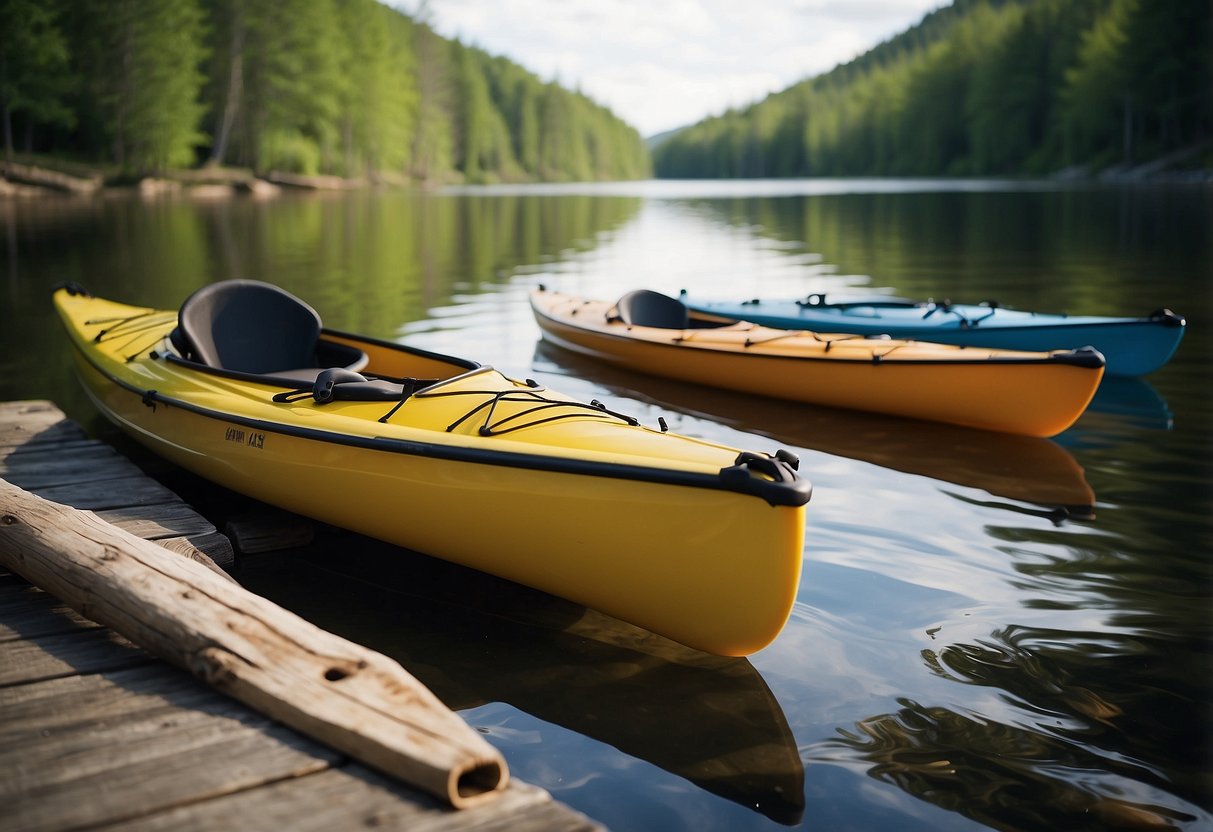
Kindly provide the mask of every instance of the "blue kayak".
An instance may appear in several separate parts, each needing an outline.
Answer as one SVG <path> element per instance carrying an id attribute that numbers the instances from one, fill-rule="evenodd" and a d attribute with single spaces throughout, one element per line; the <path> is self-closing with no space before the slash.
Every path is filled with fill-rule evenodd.
<path id="1" fill-rule="evenodd" d="M 828 301 L 825 294 L 813 294 L 802 300 L 697 301 L 683 291 L 681 299 L 690 309 L 727 318 L 741 319 L 768 327 L 866 335 L 880 335 L 958 345 L 1034 351 L 1044 351 L 1092 346 L 1105 356 L 1108 375 L 1141 376 L 1157 370 L 1171 358 L 1185 332 L 1185 318 L 1163 308 L 1145 317 L 1076 316 L 1015 310 L 991 302 L 973 305 L 883 297 Z"/>

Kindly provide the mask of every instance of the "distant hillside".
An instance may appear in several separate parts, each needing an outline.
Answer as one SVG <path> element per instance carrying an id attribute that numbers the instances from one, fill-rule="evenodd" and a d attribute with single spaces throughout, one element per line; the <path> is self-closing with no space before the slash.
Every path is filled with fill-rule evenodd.
<path id="1" fill-rule="evenodd" d="M 132 175 L 209 162 L 267 171 L 392 179 L 489 181 L 645 178 L 651 172 L 648 152 L 636 130 L 585 96 L 541 80 L 511 61 L 436 35 L 430 27 L 374 0 L 42 0 L 0 4 L 0 129 L 7 156 L 18 150 L 110 163 Z"/>
<path id="2" fill-rule="evenodd" d="M 730 111 L 683 129 L 653 150 L 656 175 L 671 178 L 786 177 L 844 175 L 1005 175 L 1045 173 L 1075 165 L 1090 169 L 1141 163 L 1190 148 L 1207 163 L 1213 150 L 1213 12 L 1208 0 L 959 0 L 926 16 L 919 24 L 831 72 L 803 81 L 741 111 Z"/>
<path id="3" fill-rule="evenodd" d="M 687 128 L 680 127 L 674 129 L 665 131 L 648 137 L 644 140 L 646 146 L 651 152 L 667 141 L 680 133 Z"/>

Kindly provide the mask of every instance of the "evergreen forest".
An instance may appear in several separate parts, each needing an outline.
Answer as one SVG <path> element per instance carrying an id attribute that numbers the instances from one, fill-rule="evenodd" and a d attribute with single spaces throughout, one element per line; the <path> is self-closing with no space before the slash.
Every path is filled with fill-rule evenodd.
<path id="1" fill-rule="evenodd" d="M 656 175 L 671 178 L 719 178 L 881 175 L 1005 175 L 1095 172 L 1185 161 L 1209 168 L 1213 153 L 1213 11 L 1208 0 L 959 0 L 926 16 L 921 23 L 835 70 L 799 83 L 745 109 L 730 111 L 676 132 L 653 150 Z"/>
<path id="2" fill-rule="evenodd" d="M 543 80 L 509 60 L 437 35 L 428 24 L 373 0 L 0 0 L 0 117 L 5 155 L 33 153 L 109 165 L 117 176 L 137 176 L 210 164 L 300 174 L 328 174 L 388 181 L 491 181 L 631 179 L 651 175 L 649 154 L 636 130 L 584 95 Z"/>

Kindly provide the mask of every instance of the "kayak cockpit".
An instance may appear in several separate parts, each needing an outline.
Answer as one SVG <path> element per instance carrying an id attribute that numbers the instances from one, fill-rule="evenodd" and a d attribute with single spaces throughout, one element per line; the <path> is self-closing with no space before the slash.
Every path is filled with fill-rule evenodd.
<path id="1" fill-rule="evenodd" d="M 661 329 L 681 330 L 694 329 L 716 329 L 735 325 L 738 321 L 734 319 L 691 312 L 682 301 L 652 290 L 640 289 L 624 294 L 607 315 L 608 321 L 617 320 L 628 326 L 637 326 Z"/>
<path id="2" fill-rule="evenodd" d="M 278 286 L 251 280 L 229 280 L 205 286 L 191 294 L 180 308 L 177 326 L 169 337 L 181 358 L 215 369 L 257 376 L 267 376 L 298 381 L 313 381 L 322 370 L 337 368 L 355 372 L 364 368 L 369 360 L 365 352 L 353 346 L 320 340 L 321 318 L 311 306 Z"/>
<path id="3" fill-rule="evenodd" d="M 416 390 L 481 367 L 479 363 L 323 329 L 319 314 L 307 303 L 277 286 L 253 280 L 228 280 L 202 287 L 187 298 L 178 314 L 178 324 L 168 337 L 173 350 L 164 358 L 199 371 L 285 388 L 295 394 L 306 391 L 318 400 L 402 400 Z M 277 401 L 291 401 L 291 397 L 274 396 Z"/>

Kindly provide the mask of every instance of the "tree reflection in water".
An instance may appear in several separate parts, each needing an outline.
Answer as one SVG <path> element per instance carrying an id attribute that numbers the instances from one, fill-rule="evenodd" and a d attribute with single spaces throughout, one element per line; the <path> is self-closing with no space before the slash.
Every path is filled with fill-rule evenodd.
<path id="1" fill-rule="evenodd" d="M 930 672 L 950 681 L 994 689 L 1010 708 L 997 715 L 923 704 L 902 698 L 899 711 L 872 716 L 811 749 L 809 761 L 864 765 L 871 777 L 894 784 L 916 797 L 999 829 L 1178 829 L 1213 819 L 1198 807 L 1205 792 L 1199 759 L 1208 752 L 1199 728 L 1184 724 L 1181 716 L 1191 710 L 1175 680 L 1156 679 L 1157 686 L 1140 678 L 1151 675 L 1149 664 L 1134 657 L 1160 655 L 1161 647 L 1126 637 L 1113 644 L 1108 634 L 1084 634 L 1009 627 L 973 644 L 953 644 L 921 653 Z M 1162 728 L 1147 747 L 1133 728 L 1147 720 Z M 1161 696 L 1175 698 L 1171 719 L 1157 712 Z"/>

